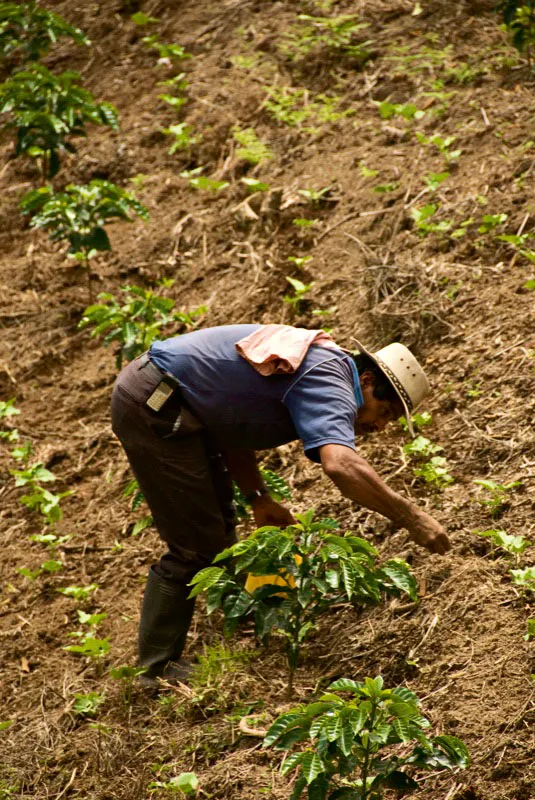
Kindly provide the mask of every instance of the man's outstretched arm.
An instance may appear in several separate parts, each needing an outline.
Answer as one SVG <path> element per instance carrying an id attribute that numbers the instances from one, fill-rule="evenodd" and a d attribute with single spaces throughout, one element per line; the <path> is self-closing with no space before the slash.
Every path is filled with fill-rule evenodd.
<path id="1" fill-rule="evenodd" d="M 433 552 L 443 554 L 451 548 L 448 537 L 441 525 L 431 516 L 391 489 L 364 459 L 351 449 L 342 445 L 330 444 L 319 448 L 321 463 L 324 471 L 340 490 L 343 495 L 357 503 L 388 518 L 401 527 L 405 527 L 409 532 L 411 540 Z"/>

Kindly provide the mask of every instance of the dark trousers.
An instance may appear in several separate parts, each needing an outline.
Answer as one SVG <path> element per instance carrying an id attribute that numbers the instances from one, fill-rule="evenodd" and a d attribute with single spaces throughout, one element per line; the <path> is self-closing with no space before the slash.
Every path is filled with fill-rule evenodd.
<path id="1" fill-rule="evenodd" d="M 182 407 L 179 392 L 175 392 L 158 413 L 153 411 L 144 404 L 162 378 L 162 373 L 143 355 L 123 369 L 114 386 L 111 403 L 113 431 L 121 441 L 133 471 L 153 516 L 155 525 L 168 549 L 154 569 L 160 577 L 182 584 L 188 583 L 197 571 L 209 565 L 216 554 L 236 541 L 232 483 L 222 455 L 207 433 L 189 411 Z"/>

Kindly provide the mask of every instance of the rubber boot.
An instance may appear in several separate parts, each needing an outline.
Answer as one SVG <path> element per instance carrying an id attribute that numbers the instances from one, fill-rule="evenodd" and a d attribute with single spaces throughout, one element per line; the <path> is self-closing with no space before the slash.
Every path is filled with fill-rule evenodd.
<path id="1" fill-rule="evenodd" d="M 161 679 L 170 683 L 186 682 L 191 668 L 188 663 L 181 659 L 192 617 L 195 603 L 195 599 L 187 599 L 191 587 L 174 583 L 159 577 L 151 566 L 142 604 L 138 643 L 139 665 L 146 668 L 146 672 L 139 676 L 139 682 L 142 687 L 155 690 L 161 688 Z"/>

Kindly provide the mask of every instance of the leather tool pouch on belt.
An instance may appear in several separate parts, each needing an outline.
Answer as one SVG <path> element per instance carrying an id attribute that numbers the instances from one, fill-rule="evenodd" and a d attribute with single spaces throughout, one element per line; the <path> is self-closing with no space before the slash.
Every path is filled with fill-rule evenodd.
<path id="1" fill-rule="evenodd" d="M 154 387 L 144 404 L 153 418 L 155 431 L 162 439 L 177 436 L 184 436 L 204 430 L 203 425 L 184 404 L 180 391 L 180 383 L 172 374 L 162 372 L 146 359 L 142 358 L 138 369 L 147 369 L 153 377 L 155 372 L 160 379 Z"/>

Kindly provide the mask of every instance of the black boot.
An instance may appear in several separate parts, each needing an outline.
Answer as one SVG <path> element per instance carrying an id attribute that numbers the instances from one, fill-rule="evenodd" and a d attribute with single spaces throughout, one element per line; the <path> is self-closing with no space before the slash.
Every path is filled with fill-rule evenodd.
<path id="1" fill-rule="evenodd" d="M 146 672 L 138 678 L 140 683 L 145 688 L 158 689 L 160 685 L 159 678 L 171 682 L 186 682 L 191 666 L 180 658 L 185 644 L 193 613 L 195 603 L 194 599 L 187 599 L 191 587 L 174 583 L 159 577 L 151 566 L 149 573 L 141 610 L 138 645 L 139 649 L 139 665 L 146 668 Z"/>

